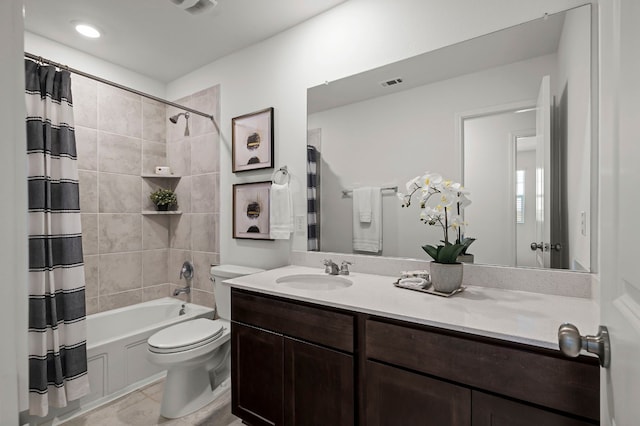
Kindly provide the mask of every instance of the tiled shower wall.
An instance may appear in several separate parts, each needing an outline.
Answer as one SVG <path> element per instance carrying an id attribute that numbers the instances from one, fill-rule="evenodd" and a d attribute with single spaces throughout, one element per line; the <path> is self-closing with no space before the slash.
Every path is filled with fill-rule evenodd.
<path id="1" fill-rule="evenodd" d="M 191 198 L 201 200 L 204 194 L 199 188 L 200 181 L 196 179 L 196 186 L 192 185 L 190 151 L 167 150 L 167 132 L 172 135 L 176 126 L 167 120 L 168 109 L 163 104 L 75 75 L 72 80 L 80 188 L 86 282 L 87 314 L 99 312 L 170 295 L 178 281 L 179 263 L 189 258 L 202 264 L 203 255 L 192 255 L 191 250 L 171 250 L 172 244 L 180 242 L 176 235 L 183 240 L 192 240 L 180 218 L 172 221 L 169 216 L 150 216 L 140 214 L 144 210 L 154 210 L 148 196 L 155 187 L 177 187 L 179 208 L 191 217 Z M 219 159 L 217 153 L 217 138 L 196 120 L 192 120 L 192 137 L 182 140 L 184 145 L 198 144 L 196 135 L 209 136 L 208 143 L 216 145 L 216 149 L 206 153 L 207 157 L 199 157 L 202 163 L 215 163 L 216 183 Z M 150 178 L 142 179 L 141 174 L 153 174 L 155 166 L 168 164 L 167 151 L 172 153 L 174 163 L 189 165 L 189 168 L 176 169 L 174 173 L 184 175 L 181 180 Z M 212 288 L 203 283 L 203 268 L 196 268 L 196 279 L 193 284 L 203 290 L 193 293 L 193 302 L 213 305 Z M 198 248 L 212 248 L 207 259 L 218 259 L 218 221 L 209 221 L 210 229 L 200 238 L 213 238 L 205 246 L 196 244 Z M 207 189 L 207 207 L 217 208 L 218 190 Z M 216 88 L 209 90 L 205 96 L 215 94 L 216 98 L 205 100 L 217 109 L 218 101 Z M 196 165 L 195 170 L 204 174 Z"/>

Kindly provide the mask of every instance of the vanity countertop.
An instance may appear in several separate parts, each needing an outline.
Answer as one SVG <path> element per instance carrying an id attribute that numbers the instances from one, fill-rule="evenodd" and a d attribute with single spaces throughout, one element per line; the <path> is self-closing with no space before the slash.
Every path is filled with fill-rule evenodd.
<path id="1" fill-rule="evenodd" d="M 315 290 L 293 288 L 275 282 L 277 278 L 297 274 L 310 274 L 323 275 L 323 269 L 291 265 L 256 274 L 235 278 L 224 282 L 233 287 L 281 297 L 421 324 L 453 330 L 546 348 L 558 349 L 557 334 L 558 327 L 565 322 L 574 323 L 582 333 L 596 333 L 599 322 L 599 311 L 596 302 L 590 299 L 472 286 L 467 286 L 465 291 L 448 298 L 397 288 L 392 283 L 398 278 L 353 272 L 347 278 L 354 283 L 349 287 L 330 290 Z"/>

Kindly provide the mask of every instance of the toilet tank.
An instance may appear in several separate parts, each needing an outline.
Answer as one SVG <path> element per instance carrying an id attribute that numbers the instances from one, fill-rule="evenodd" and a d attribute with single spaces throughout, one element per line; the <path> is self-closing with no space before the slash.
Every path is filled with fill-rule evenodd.
<path id="1" fill-rule="evenodd" d="M 252 274 L 262 272 L 265 270 L 263 269 L 237 265 L 217 265 L 211 267 L 210 274 L 213 281 L 217 313 L 220 318 L 230 320 L 231 318 L 230 306 L 231 302 L 230 297 L 230 287 L 222 284 L 222 281 L 229 279 Z"/>

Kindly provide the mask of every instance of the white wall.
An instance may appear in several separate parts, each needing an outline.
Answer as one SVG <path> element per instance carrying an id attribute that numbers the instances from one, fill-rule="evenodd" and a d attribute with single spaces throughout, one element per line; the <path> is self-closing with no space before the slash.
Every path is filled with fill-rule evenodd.
<path id="1" fill-rule="evenodd" d="M 323 141 L 321 153 L 323 170 L 321 194 L 321 251 L 351 252 L 352 221 L 343 219 L 351 217 L 352 197 L 343 198 L 340 190 L 363 186 L 398 186 L 402 192 L 407 181 L 426 170 L 442 174 L 445 178 L 461 181 L 461 156 L 456 143 L 456 115 L 468 111 L 526 100 L 535 99 L 541 77 L 556 70 L 555 55 L 548 55 L 455 78 L 317 113 L 308 117 L 309 128 L 321 128 Z M 441 228 L 422 224 L 418 219 L 418 209 L 416 205 L 404 210 L 392 192 L 386 190 L 383 194 L 383 255 L 418 258 L 425 257 L 420 245 L 438 242 L 443 237 Z M 498 147 L 489 136 L 478 142 L 479 151 L 470 155 L 470 166 L 477 165 L 477 170 L 484 170 L 487 161 L 502 164 L 497 155 L 507 158 L 507 134 L 503 128 L 502 138 Z M 486 214 L 476 213 L 467 234 L 473 237 L 476 229 L 486 228 L 495 222 L 495 209 Z M 488 203 L 507 196 L 507 187 L 501 192 L 491 180 L 489 193 L 471 194 L 474 204 L 479 195 Z M 483 257 L 498 262 L 498 257 L 488 254 L 504 244 L 490 237 L 483 244 L 487 254 Z M 502 265 L 514 264 L 502 258 Z M 465 177 L 465 182 L 472 182 L 474 178 Z M 506 209 L 507 205 L 502 200 L 499 204 Z M 478 255 L 475 242 L 473 252 Z M 507 211 L 498 211 L 503 217 Z M 506 163 L 502 173 L 507 173 Z M 500 184 L 507 185 L 503 179 Z"/>
<path id="2" fill-rule="evenodd" d="M 567 181 L 568 231 L 569 255 L 570 267 L 576 261 L 587 270 L 591 268 L 590 249 L 590 234 L 591 160 L 591 133 L 590 122 L 591 100 L 589 96 L 591 83 L 590 64 L 590 17 L 588 8 L 579 8 L 566 15 L 564 26 L 558 49 L 558 71 L 555 92 L 559 97 L 566 84 L 568 109 L 567 124 Z M 581 232 L 581 212 L 585 212 L 587 216 L 585 236 Z"/>
<path id="3" fill-rule="evenodd" d="M 516 266 L 516 241 L 515 206 L 515 156 L 514 135 L 524 133 L 535 128 L 535 112 L 517 113 L 508 112 L 464 120 L 465 187 L 471 194 L 472 204 L 465 210 L 465 220 L 469 222 L 466 235 L 477 239 L 469 251 L 475 255 L 475 263 Z"/>
<path id="4" fill-rule="evenodd" d="M 17 425 L 19 408 L 25 409 L 27 402 L 27 290 L 26 177 L 26 155 L 24 85 L 22 4 L 22 0 L 3 0 L 0 4 L 0 64 L 0 128 L 0 176 L 3 205 L 0 223 L 0 261 L 2 296 L 0 300 L 0 323 L 2 327 L 0 350 L 0 421 L 3 425 Z"/>
<path id="5" fill-rule="evenodd" d="M 288 165 L 296 192 L 294 202 L 296 214 L 305 215 L 305 187 L 306 95 L 307 88 L 490 32 L 582 4 L 582 0 L 544 0 L 536 1 L 486 0 L 474 2 L 454 2 L 446 0 L 398 0 L 392 3 L 382 0 L 351 0 L 323 14 L 272 38 L 209 64 L 167 85 L 167 97 L 176 98 L 215 84 L 221 84 L 221 159 L 221 202 L 226 206 L 231 204 L 231 187 L 232 183 L 270 179 L 271 171 L 231 174 L 229 161 L 223 160 L 230 157 L 231 141 L 231 118 L 269 106 L 275 107 L 276 166 Z M 290 249 L 306 250 L 306 235 L 296 235 L 294 242 L 269 242 L 231 239 L 231 209 L 223 209 L 221 215 L 221 261 L 269 267 L 287 263 Z"/>
<path id="6" fill-rule="evenodd" d="M 165 84 L 146 76 L 80 51 L 46 38 L 29 32 L 24 32 L 24 51 L 43 57 L 79 70 L 155 96 L 165 98 Z"/>

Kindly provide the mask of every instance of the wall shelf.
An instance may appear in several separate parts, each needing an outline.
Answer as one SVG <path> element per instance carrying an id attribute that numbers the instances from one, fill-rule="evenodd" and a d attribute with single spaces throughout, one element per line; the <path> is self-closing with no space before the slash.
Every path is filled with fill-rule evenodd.
<path id="1" fill-rule="evenodd" d="M 141 211 L 142 215 L 181 215 L 183 211 L 158 211 L 152 210 L 154 211 L 145 210 L 147 211 Z"/>
<path id="2" fill-rule="evenodd" d="M 144 178 L 162 178 L 175 179 L 179 179 L 183 176 L 177 175 L 168 175 L 148 174 L 142 174 L 141 177 Z"/>

